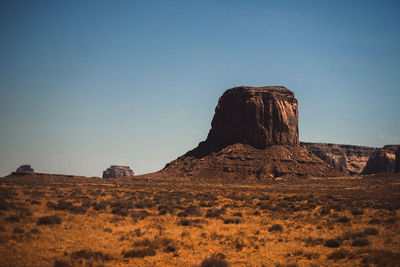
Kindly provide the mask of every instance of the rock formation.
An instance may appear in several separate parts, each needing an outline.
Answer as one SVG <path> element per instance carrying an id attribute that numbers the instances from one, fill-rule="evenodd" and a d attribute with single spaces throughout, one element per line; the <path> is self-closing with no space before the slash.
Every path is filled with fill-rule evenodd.
<path id="1" fill-rule="evenodd" d="M 134 173 L 130 168 L 129 166 L 125 166 L 111 165 L 110 168 L 109 168 L 103 172 L 103 178 L 129 178 L 134 177 Z"/>
<path id="2" fill-rule="evenodd" d="M 400 146 L 399 146 L 396 152 L 396 158 L 395 169 L 395 173 L 400 173 Z"/>
<path id="3" fill-rule="evenodd" d="M 243 86 L 229 89 L 220 97 L 207 139 L 201 143 L 194 149 L 167 165 L 158 175 L 176 177 L 196 177 L 209 179 L 228 178 L 254 178 L 258 179 L 288 177 L 331 176 L 341 173 L 311 153 L 306 147 L 300 146 L 298 134 L 298 116 L 297 101 L 291 91 L 284 87 L 280 86 L 252 87 Z"/>
<path id="4" fill-rule="evenodd" d="M 336 169 L 347 174 L 353 175 L 354 174 L 359 174 L 362 172 L 375 148 L 362 146 L 352 145 L 333 144 L 327 143 L 300 143 L 305 146 L 313 153 L 318 157 L 331 165 Z"/>
<path id="5" fill-rule="evenodd" d="M 297 101 L 294 96 L 293 92 L 282 86 L 248 87 L 243 86 L 233 88 L 228 90 L 220 97 L 211 125 L 212 127 L 205 142 L 200 143 L 198 147 L 187 154 L 189 156 L 196 156 L 201 157 L 211 152 L 216 152 L 223 148 L 236 143 L 247 144 L 258 149 L 264 149 L 272 145 L 295 145 L 299 144 L 298 130 L 298 116 Z"/>
<path id="6" fill-rule="evenodd" d="M 388 145 L 381 148 L 379 148 L 375 149 L 368 161 L 362 173 L 363 174 L 389 173 L 394 173 L 395 169 L 396 157 L 396 150 L 397 152 L 399 146 L 395 145 Z"/>
<path id="7" fill-rule="evenodd" d="M 32 166 L 30 165 L 21 165 L 21 166 L 17 168 L 16 173 L 33 173 L 34 171 L 34 169 L 30 167 Z"/>

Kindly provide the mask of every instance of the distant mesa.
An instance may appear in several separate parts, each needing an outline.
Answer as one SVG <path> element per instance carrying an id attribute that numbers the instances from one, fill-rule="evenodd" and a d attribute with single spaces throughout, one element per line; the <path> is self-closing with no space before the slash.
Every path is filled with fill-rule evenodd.
<path id="1" fill-rule="evenodd" d="M 348 145 L 325 143 L 300 143 L 305 146 L 313 153 L 318 157 L 326 162 L 332 166 L 336 169 L 346 174 L 353 175 L 362 173 L 370 157 L 376 148 L 363 146 L 353 145 Z"/>
<path id="2" fill-rule="evenodd" d="M 363 174 L 367 174 L 388 173 L 394 173 L 398 167 L 399 158 L 399 154 L 400 145 L 388 145 L 381 148 L 375 149 L 368 161 L 362 173 Z M 396 164 L 397 161 L 397 166 Z"/>
<path id="3" fill-rule="evenodd" d="M 220 97 L 207 138 L 194 149 L 168 164 L 158 174 L 162 176 L 196 177 L 210 179 L 228 178 L 241 179 L 245 178 L 270 179 L 289 177 L 334 176 L 342 174 L 309 151 L 306 147 L 299 144 L 298 121 L 298 102 L 290 90 L 282 86 L 274 86 L 256 87 L 242 86 L 229 89 Z"/>
<path id="4" fill-rule="evenodd" d="M 134 177 L 134 173 L 130 168 L 129 166 L 123 166 L 115 165 L 111 165 L 110 168 L 109 168 L 103 172 L 103 178 L 129 178 Z"/>
<path id="5" fill-rule="evenodd" d="M 32 165 L 22 165 L 16 169 L 16 173 L 33 173 L 34 171 L 34 169 L 30 166 Z"/>
<path id="6" fill-rule="evenodd" d="M 396 156 L 395 169 L 395 173 L 400 173 L 400 146 L 399 146 L 396 152 Z"/>

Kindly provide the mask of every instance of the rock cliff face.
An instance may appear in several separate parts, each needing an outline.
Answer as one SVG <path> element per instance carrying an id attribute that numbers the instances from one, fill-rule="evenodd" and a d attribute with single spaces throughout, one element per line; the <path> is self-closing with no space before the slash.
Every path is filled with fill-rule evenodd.
<path id="1" fill-rule="evenodd" d="M 359 174 L 362 172 L 375 148 L 362 146 L 350 145 L 335 144 L 325 143 L 301 143 L 305 146 L 313 153 L 318 157 L 328 163 L 336 169 L 347 174 L 353 175 L 354 174 Z"/>
<path id="2" fill-rule="evenodd" d="M 381 148 L 379 148 L 375 149 L 368 161 L 362 173 L 363 174 L 389 173 L 395 173 L 396 156 L 395 154 L 399 147 L 398 145 L 388 145 Z"/>
<path id="3" fill-rule="evenodd" d="M 125 166 L 111 165 L 110 168 L 109 168 L 103 172 L 103 178 L 119 178 L 134 177 L 134 172 L 127 166 Z"/>
<path id="4" fill-rule="evenodd" d="M 218 151 L 223 148 L 236 143 L 247 144 L 258 149 L 264 149 L 269 146 L 274 145 L 295 145 L 299 144 L 298 130 L 298 105 L 293 93 L 287 88 L 280 86 L 252 87 L 243 86 L 233 88 L 228 90 L 220 97 L 211 125 L 211 129 L 205 142 L 200 143 L 199 147 L 188 153 L 188 155 L 195 156 L 203 156 L 208 153 Z"/>
<path id="5" fill-rule="evenodd" d="M 395 169 L 395 173 L 400 173 L 400 146 L 399 146 L 396 152 L 396 158 Z"/>
<path id="6" fill-rule="evenodd" d="M 30 165 L 21 165 L 18 169 L 17 167 L 16 173 L 34 172 L 34 169 L 30 167 L 32 166 Z"/>
<path id="7" fill-rule="evenodd" d="M 235 178 L 240 179 L 251 178 L 260 179 L 292 177 L 327 176 L 340 175 L 338 171 L 314 155 L 305 147 L 299 145 L 298 128 L 298 116 L 297 101 L 291 91 L 284 87 L 280 86 L 252 87 L 243 86 L 233 88 L 226 91 L 219 100 L 207 139 L 199 144 L 199 146 L 167 165 L 159 174 L 160 176 L 181 177 L 191 177 L 213 179 Z"/>

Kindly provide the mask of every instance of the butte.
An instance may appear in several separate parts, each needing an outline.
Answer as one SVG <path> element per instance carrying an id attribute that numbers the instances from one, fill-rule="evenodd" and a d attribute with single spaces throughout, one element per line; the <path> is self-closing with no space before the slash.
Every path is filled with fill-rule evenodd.
<path id="1" fill-rule="evenodd" d="M 215 180 L 226 180 L 251 179 L 260 180 L 333 176 L 337 176 L 341 173 L 315 155 L 299 142 L 298 119 L 298 103 L 293 92 L 282 86 L 274 86 L 256 87 L 243 86 L 227 89 L 220 98 L 211 124 L 211 128 L 205 141 L 199 143 L 197 147 L 175 160 L 169 163 L 156 175 L 161 178 L 185 178 Z"/>

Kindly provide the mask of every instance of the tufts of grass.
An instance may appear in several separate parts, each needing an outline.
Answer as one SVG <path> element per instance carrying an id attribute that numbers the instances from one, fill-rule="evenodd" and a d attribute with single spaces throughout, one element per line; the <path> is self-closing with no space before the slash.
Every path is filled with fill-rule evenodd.
<path id="1" fill-rule="evenodd" d="M 326 241 L 325 239 L 324 246 L 326 247 L 335 248 L 340 247 L 341 243 L 339 239 L 327 239 Z"/>
<path id="2" fill-rule="evenodd" d="M 342 259 L 349 258 L 349 259 L 354 258 L 354 254 L 347 250 L 343 248 L 341 248 L 333 252 L 327 256 L 327 259 L 329 259 L 337 261 Z"/>
<path id="3" fill-rule="evenodd" d="M 283 227 L 279 224 L 275 224 L 271 226 L 268 230 L 270 232 L 281 232 L 283 231 Z"/>
<path id="4" fill-rule="evenodd" d="M 223 254 L 221 253 L 217 253 L 219 254 L 215 254 L 208 258 L 204 259 L 200 265 L 200 267 L 226 267 L 230 266 L 229 264 L 226 260 L 226 256 Z"/>
<path id="5" fill-rule="evenodd" d="M 55 215 L 50 215 L 52 216 L 44 216 L 39 218 L 37 224 L 38 225 L 48 225 L 61 224 L 62 221 L 60 217 Z"/>

